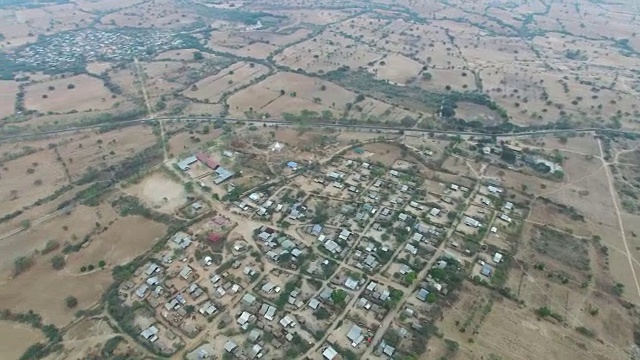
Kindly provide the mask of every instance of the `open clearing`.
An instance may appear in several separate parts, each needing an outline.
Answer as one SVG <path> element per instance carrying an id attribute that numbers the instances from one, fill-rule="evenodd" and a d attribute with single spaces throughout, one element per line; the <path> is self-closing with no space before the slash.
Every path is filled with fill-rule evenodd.
<path id="1" fill-rule="evenodd" d="M 112 98 L 111 92 L 103 85 L 102 81 L 87 75 L 78 75 L 70 77 L 43 82 L 26 86 L 25 105 L 27 109 L 35 110 L 43 113 L 52 112 L 56 112 L 63 113 L 75 110 L 80 112 L 85 111 L 108 109 L 112 107 L 116 100 Z"/>
<path id="2" fill-rule="evenodd" d="M 268 73 L 268 68 L 263 65 L 244 62 L 239 62 L 221 70 L 217 75 L 213 75 L 197 82 L 190 89 L 185 91 L 183 95 L 202 101 L 214 103 L 219 101 L 222 94 L 241 87 L 248 84 L 254 79 Z"/>
<path id="3" fill-rule="evenodd" d="M 18 91 L 18 83 L 13 81 L 8 81 L 2 80 L 0 83 L 0 118 L 6 117 L 14 113 L 14 108 L 16 99 L 16 95 Z"/>
<path id="4" fill-rule="evenodd" d="M 27 325 L 5 321 L 0 321 L 0 354 L 6 359 L 16 359 L 20 357 L 29 346 L 44 339 L 42 332 Z"/>
<path id="5" fill-rule="evenodd" d="M 156 210 L 170 213 L 174 212 L 186 204 L 187 199 L 187 195 L 182 185 L 174 181 L 159 171 L 145 178 L 139 183 L 126 190 L 145 202 L 147 206 Z"/>
<path id="6" fill-rule="evenodd" d="M 72 295 L 78 299 L 79 308 L 85 308 L 96 303 L 112 281 L 111 268 L 116 265 L 124 264 L 151 248 L 166 229 L 164 225 L 136 216 L 130 216 L 115 221 L 109 225 L 108 229 L 92 240 L 89 246 L 67 256 L 65 269 L 56 271 L 51 268 L 50 259 L 56 252 L 36 257 L 35 262 L 26 272 L 12 279 L 8 279 L 8 270 L 3 271 L 6 277 L 1 284 L 3 290 L 0 296 L 0 308 L 21 312 L 32 310 L 42 315 L 45 323 L 51 322 L 61 327 L 73 319 L 75 310 L 68 310 L 64 304 L 65 297 Z M 80 267 L 94 265 L 97 270 L 81 273 Z M 105 269 L 98 268 L 97 263 L 103 259 L 107 264 Z M 87 221 L 86 226 L 95 227 L 96 222 Z M 50 222 L 60 227 L 61 223 L 54 220 Z M 37 292 L 40 296 L 31 296 Z M 42 236 L 41 239 L 52 238 Z M 130 231 L 136 229 L 135 233 Z"/>

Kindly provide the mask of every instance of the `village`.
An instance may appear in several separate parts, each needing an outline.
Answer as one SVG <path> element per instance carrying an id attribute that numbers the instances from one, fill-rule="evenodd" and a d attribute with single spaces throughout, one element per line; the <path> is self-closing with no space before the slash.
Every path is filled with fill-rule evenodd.
<path id="1" fill-rule="evenodd" d="M 142 340 L 161 354 L 169 355 L 185 350 L 187 359 L 212 359 L 222 352 L 225 359 L 288 358 L 328 359 L 395 358 L 421 351 L 438 301 L 457 289 L 465 278 L 487 284 L 500 272 L 510 250 L 506 237 L 516 232 L 523 214 L 516 203 L 507 200 L 507 192 L 499 180 L 446 175 L 426 177 L 418 157 L 429 156 L 430 151 L 421 151 L 395 159 L 388 165 L 366 159 L 369 151 L 355 145 L 321 163 L 286 159 L 285 144 L 274 142 L 267 150 L 282 159 L 280 183 L 272 181 L 251 190 L 240 189 L 233 183 L 237 176 L 235 160 L 241 153 L 218 147 L 204 149 L 171 161 L 171 169 L 186 183 L 193 184 L 201 199 L 191 204 L 192 210 L 203 212 L 211 208 L 213 214 L 185 231 L 174 234 L 163 249 L 136 271 L 134 278 L 121 284 L 119 291 L 122 303 L 135 309 L 135 322 Z M 379 146 L 386 148 L 399 146 L 384 142 Z"/>

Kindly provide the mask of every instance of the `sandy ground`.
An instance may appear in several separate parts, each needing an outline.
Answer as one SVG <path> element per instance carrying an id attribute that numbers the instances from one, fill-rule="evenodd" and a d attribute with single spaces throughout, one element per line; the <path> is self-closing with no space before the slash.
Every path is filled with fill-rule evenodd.
<path id="1" fill-rule="evenodd" d="M 182 185 L 173 181 L 162 173 L 155 173 L 148 177 L 138 184 L 126 190 L 138 198 L 140 198 L 151 208 L 165 212 L 174 212 L 186 204 L 187 199 L 187 195 Z"/>
<path id="2" fill-rule="evenodd" d="M 103 85 L 102 81 L 86 75 L 78 75 L 71 77 L 34 84 L 26 87 L 25 105 L 27 109 L 30 109 L 45 113 L 50 111 L 55 112 L 68 112 L 72 110 L 83 111 L 106 109 L 111 108 L 115 102 L 110 91 Z M 76 87 L 72 89 L 67 88 L 72 84 Z M 55 88 L 50 91 L 50 87 Z"/>

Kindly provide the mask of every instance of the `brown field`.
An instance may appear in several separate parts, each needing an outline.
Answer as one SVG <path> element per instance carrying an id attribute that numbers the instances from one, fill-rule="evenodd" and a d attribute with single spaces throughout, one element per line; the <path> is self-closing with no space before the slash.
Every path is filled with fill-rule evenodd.
<path id="1" fill-rule="evenodd" d="M 56 252 L 36 257 L 34 265 L 24 273 L 12 279 L 7 277 L 2 283 L 3 291 L 0 295 L 0 307 L 22 312 L 33 310 L 42 315 L 45 322 L 51 322 L 59 326 L 65 326 L 74 316 L 74 310 L 66 309 L 63 299 L 70 294 L 78 299 L 80 308 L 85 308 L 94 304 L 112 281 L 110 267 L 126 263 L 150 248 L 165 231 L 165 226 L 137 216 L 131 216 L 106 223 L 111 225 L 107 229 L 90 242 L 89 246 L 67 256 L 66 260 L 67 266 L 62 270 L 56 271 L 51 268 L 50 259 Z M 102 259 L 108 264 L 104 270 L 97 269 L 91 272 L 81 273 L 80 267 L 92 264 L 95 266 Z M 98 215 L 98 222 L 103 223 L 102 215 L 95 212 L 78 209 L 73 213 Z M 54 233 L 50 232 L 39 238 L 43 243 L 52 238 Z M 62 224 L 55 219 L 49 223 L 60 229 Z M 85 221 L 87 228 L 95 227 L 96 221 Z M 130 231 L 131 227 L 138 229 L 134 236 Z M 38 292 L 41 296 L 30 296 L 34 292 Z M 4 266 L 3 273 L 8 274 L 8 270 Z M 41 226 L 37 231 L 45 231 Z M 57 234 L 63 230 L 56 230 Z"/>
<path id="2" fill-rule="evenodd" d="M 612 345 L 605 340 L 611 337 L 630 339 L 630 328 L 615 328 L 614 322 L 608 322 L 603 326 L 603 331 L 595 329 L 598 337 L 604 335 L 603 343 L 585 337 L 572 328 L 544 320 L 535 320 L 534 309 L 527 307 L 520 307 L 515 303 L 499 298 L 494 298 L 483 288 L 470 286 L 465 286 L 462 297 L 446 314 L 443 321 L 436 326 L 448 337 L 460 344 L 460 348 L 454 358 L 460 360 L 488 358 L 521 359 L 571 359 L 575 358 L 588 359 L 622 359 L 630 344 L 626 341 L 619 345 L 618 341 Z M 469 325 L 464 333 L 458 330 L 460 326 L 455 323 L 464 324 L 469 320 Z M 612 330 L 615 334 L 606 334 Z M 483 314 L 488 307 L 488 314 Z"/>
<path id="3" fill-rule="evenodd" d="M 2 118 L 14 114 L 15 98 L 18 91 L 18 83 L 13 81 L 0 81 L 0 118 Z"/>
<path id="4" fill-rule="evenodd" d="M 298 114 L 304 109 L 319 112 L 330 111 L 335 118 L 346 113 L 347 117 L 365 120 L 369 119 L 398 121 L 407 116 L 417 117 L 418 115 L 372 98 L 366 98 L 361 102 L 356 103 L 349 112 L 346 112 L 348 103 L 354 103 L 357 94 L 329 82 L 293 73 L 283 73 L 279 72 L 260 82 L 235 94 L 229 98 L 230 111 L 233 116 L 241 116 L 251 109 L 257 114 L 269 114 L 273 117 L 279 117 L 284 113 L 291 113 Z M 285 95 L 281 95 L 281 91 L 285 91 Z"/>
<path id="5" fill-rule="evenodd" d="M 137 126 L 120 129 L 101 134 L 91 133 L 75 136 L 73 140 L 58 146 L 57 150 L 65 163 L 72 179 L 76 180 L 84 174 L 90 168 L 99 169 L 121 161 L 134 155 L 154 144 L 156 140 L 151 127 L 145 125 Z"/>
<path id="6" fill-rule="evenodd" d="M 147 207 L 163 212 L 173 213 L 187 203 L 187 195 L 182 184 L 177 183 L 161 172 L 156 172 L 149 176 L 144 178 L 141 182 L 127 189 L 126 192 L 131 194 L 139 198 L 145 203 Z"/>
<path id="7" fill-rule="evenodd" d="M 68 112 L 72 110 L 81 111 L 86 111 L 108 109 L 112 107 L 115 102 L 110 91 L 106 88 L 100 80 L 84 75 L 78 75 L 71 77 L 34 84 L 26 87 L 25 105 L 27 109 L 36 110 L 43 113 L 50 112 Z M 72 89 L 67 88 L 71 84 L 76 86 Z M 55 90 L 49 90 L 52 86 Z"/>
<path id="8" fill-rule="evenodd" d="M 10 213 L 19 209 L 51 194 L 55 191 L 68 183 L 63 166 L 56 159 L 55 151 L 47 149 L 11 161 L 5 162 L 0 180 L 0 192 L 3 203 L 3 213 Z"/>
<path id="9" fill-rule="evenodd" d="M 100 23 L 103 27 L 118 28 L 124 27 L 155 28 L 179 28 L 192 23 L 196 20 L 197 14 L 186 7 L 177 6 L 170 1 L 164 0 L 152 0 L 152 1 L 140 3 L 139 5 L 128 6 L 122 10 L 105 15 L 100 19 Z"/>
<path id="10" fill-rule="evenodd" d="M 233 91 L 236 89 L 249 84 L 254 79 L 268 73 L 269 69 L 263 65 L 257 64 L 251 64 L 244 62 L 240 62 L 221 70 L 218 74 L 208 77 L 199 81 L 194 84 L 196 91 L 193 87 L 183 92 L 185 96 L 202 101 L 214 103 L 219 101 L 222 94 Z"/>
<path id="11" fill-rule="evenodd" d="M 0 354 L 7 359 L 16 359 L 20 357 L 29 346 L 37 342 L 44 340 L 44 337 L 40 330 L 32 328 L 29 325 L 16 323 L 5 321 L 0 321 Z"/>
<path id="12" fill-rule="evenodd" d="M 368 71 L 374 74 L 376 78 L 387 80 L 395 84 L 403 85 L 415 80 L 422 70 L 423 65 L 413 60 L 399 54 L 395 54 L 384 58 L 383 60 L 376 62 L 374 66 L 369 67 Z"/>
<path id="13" fill-rule="evenodd" d="M 330 31 L 326 31 L 314 38 L 292 46 L 287 48 L 274 59 L 277 63 L 288 66 L 293 69 L 303 68 L 307 71 L 317 73 L 330 71 L 346 65 L 354 69 L 382 59 L 381 53 L 373 51 L 370 47 L 357 44 L 354 40 L 348 39 L 336 33 Z"/>

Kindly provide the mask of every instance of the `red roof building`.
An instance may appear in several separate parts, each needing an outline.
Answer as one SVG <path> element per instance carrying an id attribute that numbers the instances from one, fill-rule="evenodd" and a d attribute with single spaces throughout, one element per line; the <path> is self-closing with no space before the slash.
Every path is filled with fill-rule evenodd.
<path id="1" fill-rule="evenodd" d="M 220 168 L 220 164 L 215 161 L 205 154 L 201 152 L 196 154 L 196 158 L 201 162 L 205 164 L 208 167 L 213 170 L 216 170 L 219 166 Z"/>
<path id="2" fill-rule="evenodd" d="M 216 233 L 212 233 L 208 235 L 208 240 L 214 243 L 215 243 L 221 240 L 224 237 L 220 234 Z"/>

